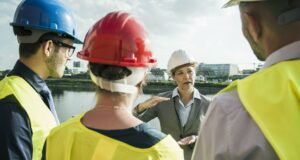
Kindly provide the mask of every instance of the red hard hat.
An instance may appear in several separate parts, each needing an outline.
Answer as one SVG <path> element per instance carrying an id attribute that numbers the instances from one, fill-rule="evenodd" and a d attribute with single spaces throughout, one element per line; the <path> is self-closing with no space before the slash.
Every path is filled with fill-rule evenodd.
<path id="1" fill-rule="evenodd" d="M 156 59 L 152 58 L 152 53 L 149 49 L 147 45 L 147 35 L 144 29 L 140 23 L 135 19 L 127 13 L 123 12 L 111 12 L 92 26 L 86 35 L 84 42 L 82 51 L 78 52 L 77 57 L 84 59 L 91 62 L 121 66 L 130 67 L 150 67 L 156 64 Z"/>

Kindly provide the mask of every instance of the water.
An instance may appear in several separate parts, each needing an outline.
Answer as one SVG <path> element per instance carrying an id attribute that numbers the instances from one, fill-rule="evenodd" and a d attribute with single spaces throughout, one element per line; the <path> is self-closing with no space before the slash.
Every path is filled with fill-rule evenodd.
<path id="1" fill-rule="evenodd" d="M 62 91 L 58 92 L 54 92 L 53 95 L 55 105 L 58 116 L 61 122 L 63 122 L 74 116 L 87 111 L 94 107 L 96 100 L 96 94 L 95 92 L 87 91 Z M 137 104 L 146 100 L 152 96 L 151 94 L 145 94 L 140 96 L 139 97 L 136 101 L 135 100 L 134 107 Z M 151 125 L 158 129 L 160 129 L 160 127 L 158 119 L 157 118 L 149 122 Z M 210 98 L 213 95 L 209 95 Z"/>
<path id="2" fill-rule="evenodd" d="M 69 91 L 63 91 L 62 93 L 58 94 L 53 94 L 54 101 L 56 108 L 57 113 L 59 118 L 61 122 L 65 121 L 73 116 L 77 115 L 81 113 L 89 110 L 94 106 L 96 99 L 96 97 L 95 92 L 89 92 Z"/>
<path id="3" fill-rule="evenodd" d="M 94 107 L 96 100 L 96 93 L 94 92 L 80 91 L 63 91 L 58 94 L 57 93 L 53 93 L 54 102 L 55 104 L 57 113 L 59 118 L 61 122 L 63 122 L 74 116 L 87 111 Z M 140 96 L 139 96 L 137 100 L 135 101 L 134 106 L 135 106 L 139 103 L 144 101 L 152 96 L 152 95 L 148 94 L 144 94 Z M 160 125 L 159 124 L 158 119 L 154 119 L 148 123 L 152 124 L 151 125 L 158 129 L 160 129 Z"/>

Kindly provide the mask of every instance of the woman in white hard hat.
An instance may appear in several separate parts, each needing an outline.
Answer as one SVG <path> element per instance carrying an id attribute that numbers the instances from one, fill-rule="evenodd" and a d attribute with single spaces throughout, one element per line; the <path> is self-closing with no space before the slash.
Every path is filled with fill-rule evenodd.
<path id="1" fill-rule="evenodd" d="M 139 22 L 127 13 L 123 12 L 112 12 L 107 15 L 96 23 L 89 31 L 86 36 L 82 50 L 76 55 L 80 58 L 89 61 L 89 67 L 91 79 L 98 86 L 97 97 L 97 101 L 95 107 L 89 111 L 73 118 L 52 131 L 47 139 L 46 148 L 46 160 L 53 160 L 136 160 L 183 160 L 183 152 L 174 139 L 169 135 L 167 136 L 148 125 L 132 115 L 131 106 L 141 91 L 148 68 L 156 64 L 156 60 L 152 58 L 152 54 L 147 45 L 147 35 L 144 29 Z"/>
<path id="2" fill-rule="evenodd" d="M 193 57 L 182 50 L 174 51 L 169 60 L 167 69 L 172 78 L 176 82 L 177 86 L 174 90 L 158 94 L 158 96 L 154 96 L 146 101 L 137 105 L 134 110 L 135 115 L 143 121 L 147 122 L 157 117 L 160 122 L 162 131 L 167 134 L 171 134 L 175 140 L 177 140 L 179 145 L 184 149 L 184 155 L 186 160 L 190 160 L 194 145 L 202 118 L 205 114 L 210 103 L 210 100 L 201 94 L 199 92 L 194 86 L 196 76 L 195 71 L 197 63 Z"/>

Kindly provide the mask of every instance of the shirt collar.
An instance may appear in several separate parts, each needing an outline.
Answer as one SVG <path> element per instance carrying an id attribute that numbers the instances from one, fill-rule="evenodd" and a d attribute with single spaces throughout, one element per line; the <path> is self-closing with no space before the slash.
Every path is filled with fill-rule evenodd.
<path id="1" fill-rule="evenodd" d="M 279 49 L 274 52 L 267 58 L 263 67 L 261 68 L 264 69 L 271 66 L 272 65 L 282 61 L 290 60 L 295 59 L 299 59 L 300 57 L 300 41 L 296 41 L 294 42 L 289 44 Z"/>
<path id="2" fill-rule="evenodd" d="M 197 98 L 197 99 L 201 100 L 201 97 L 199 91 L 195 88 L 194 87 L 193 98 L 193 99 Z M 176 96 L 180 97 L 178 90 L 178 87 L 177 87 L 173 90 L 172 94 L 172 98 L 176 97 Z"/>
<path id="3" fill-rule="evenodd" d="M 9 76 L 16 75 L 21 77 L 31 85 L 38 93 L 46 86 L 47 86 L 44 80 L 41 79 L 37 74 L 24 64 L 20 61 L 18 60 L 15 65 L 13 69 L 8 75 Z"/>

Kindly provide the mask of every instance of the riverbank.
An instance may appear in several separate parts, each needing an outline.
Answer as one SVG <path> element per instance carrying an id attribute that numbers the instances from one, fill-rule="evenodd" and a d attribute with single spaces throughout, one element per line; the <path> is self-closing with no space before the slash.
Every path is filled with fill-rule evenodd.
<path id="1" fill-rule="evenodd" d="M 95 91 L 96 88 L 92 81 L 88 79 L 76 79 L 65 78 L 61 79 L 47 79 L 46 82 L 53 92 L 58 92 L 63 90 L 88 91 Z M 146 86 L 144 87 L 143 92 L 147 94 L 154 94 L 171 90 L 175 88 L 177 86 L 171 81 L 160 81 L 158 82 L 148 82 Z M 196 81 L 195 86 L 202 94 L 214 94 L 216 93 L 227 86 L 227 84 L 211 83 L 203 83 L 197 82 Z"/>

